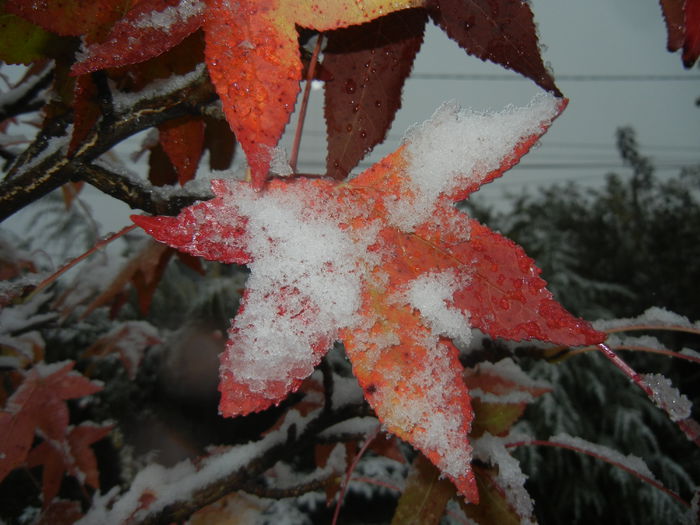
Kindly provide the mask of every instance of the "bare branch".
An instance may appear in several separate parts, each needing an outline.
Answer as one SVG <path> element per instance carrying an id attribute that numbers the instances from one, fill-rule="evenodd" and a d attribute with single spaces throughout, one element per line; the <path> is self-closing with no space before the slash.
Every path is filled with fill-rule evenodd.
<path id="1" fill-rule="evenodd" d="M 215 100 L 216 96 L 203 70 L 187 84 L 164 94 L 154 94 L 151 98 L 136 100 L 134 104 L 115 114 L 113 124 L 102 119 L 70 158 L 66 155 L 69 138 L 67 132 L 74 116 L 69 113 L 47 123 L 37 139 L 16 159 L 4 181 L 0 185 L 0 222 L 32 202 L 69 181 L 81 179 L 81 174 L 90 173 L 93 169 L 86 169 L 95 159 L 126 138 L 140 131 L 157 125 L 168 120 L 189 114 L 198 114 L 203 106 Z"/>

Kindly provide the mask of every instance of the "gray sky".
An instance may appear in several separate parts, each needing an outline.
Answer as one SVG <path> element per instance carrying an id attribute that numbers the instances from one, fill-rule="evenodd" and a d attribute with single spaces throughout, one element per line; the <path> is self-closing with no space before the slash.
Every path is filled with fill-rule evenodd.
<path id="1" fill-rule="evenodd" d="M 505 189 L 515 192 L 523 188 L 569 179 L 590 183 L 602 182 L 604 174 L 621 165 L 614 144 L 615 129 L 623 125 L 631 125 L 637 130 L 643 153 L 650 155 L 661 165 L 700 163 L 700 110 L 694 103 L 700 95 L 700 80 L 623 82 L 566 80 L 566 75 L 669 75 L 700 78 L 700 69 L 684 70 L 679 55 L 666 52 L 665 28 L 658 3 L 654 0 L 533 0 L 532 6 L 539 29 L 545 60 L 553 70 L 558 86 L 570 100 L 570 105 L 542 140 L 540 148 L 526 156 L 521 165 L 479 192 L 479 198 L 491 203 L 497 202 Z M 424 44 L 414 66 L 413 74 L 441 73 L 509 75 L 510 80 L 446 80 L 409 78 L 404 89 L 403 103 L 386 143 L 375 150 L 363 163 L 374 162 L 397 147 L 404 132 L 411 124 L 425 120 L 445 100 L 456 99 L 461 105 L 479 110 L 499 110 L 509 104 L 524 105 L 541 89 L 532 82 L 501 67 L 470 57 L 440 30 L 429 23 Z M 314 93 L 300 158 L 301 162 L 325 160 L 321 91 Z M 605 166 L 573 169 L 534 168 L 543 164 L 592 164 Z M 320 171 L 320 166 L 308 166 L 309 171 Z M 664 173 L 678 173 L 677 168 Z"/>
<path id="2" fill-rule="evenodd" d="M 700 163 L 700 109 L 694 103 L 700 95 L 700 80 L 623 82 L 566 80 L 566 75 L 668 75 L 700 78 L 700 69 L 684 70 L 679 55 L 667 53 L 665 29 L 657 0 L 533 0 L 532 5 L 540 33 L 540 42 L 545 48 L 544 57 L 553 70 L 558 86 L 570 100 L 570 105 L 541 141 L 541 147 L 527 155 L 521 164 L 494 183 L 487 185 L 473 197 L 487 204 L 503 204 L 503 191 L 518 192 L 545 184 L 571 179 L 590 184 L 602 183 L 605 174 L 621 166 L 614 145 L 615 129 L 623 125 L 631 125 L 637 130 L 643 153 L 653 156 L 659 166 Z M 500 110 L 508 104 L 524 105 L 540 90 L 534 83 L 500 67 L 469 56 L 434 25 L 429 24 L 423 46 L 414 66 L 413 74 L 475 74 L 508 75 L 507 80 L 448 80 L 409 78 L 404 89 L 403 102 L 387 141 L 362 162 L 364 167 L 396 149 L 405 130 L 414 123 L 424 121 L 445 100 L 456 99 L 461 105 L 479 110 Z M 325 162 L 325 133 L 322 92 L 316 90 L 312 95 L 300 157 L 300 171 L 320 172 Z M 87 189 L 82 195 L 89 202 L 104 233 L 130 224 L 128 207 L 110 198 L 101 198 L 96 190 Z M 21 215 L 3 224 L 16 230 L 21 229 Z M 289 144 L 297 120 L 294 115 L 283 143 Z M 597 167 L 578 168 L 553 167 L 552 165 L 592 164 Z M 669 169 L 660 173 L 675 174 L 678 169 Z M 135 147 L 138 141 L 132 141 L 124 150 Z M 145 157 L 139 166 L 145 169 Z"/>

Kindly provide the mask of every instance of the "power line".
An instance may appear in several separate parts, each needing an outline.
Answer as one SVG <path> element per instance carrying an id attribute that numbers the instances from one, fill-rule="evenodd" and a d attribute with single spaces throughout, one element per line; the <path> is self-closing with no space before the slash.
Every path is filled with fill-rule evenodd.
<path id="1" fill-rule="evenodd" d="M 645 74 L 559 74 L 554 76 L 556 81 L 596 82 L 604 82 L 675 81 L 700 81 L 700 76 L 696 75 Z M 487 74 L 465 73 L 413 73 L 408 79 L 433 80 L 465 80 L 488 81 L 523 81 L 530 79 L 516 74 Z"/>

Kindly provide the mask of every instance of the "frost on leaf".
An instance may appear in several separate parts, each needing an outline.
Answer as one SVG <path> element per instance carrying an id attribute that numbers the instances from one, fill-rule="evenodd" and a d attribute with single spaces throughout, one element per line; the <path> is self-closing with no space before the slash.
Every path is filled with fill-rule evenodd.
<path id="1" fill-rule="evenodd" d="M 188 207 L 177 217 L 132 217 L 153 237 L 187 253 L 221 261 L 248 265 L 251 272 L 239 311 L 232 323 L 220 370 L 221 412 L 228 417 L 261 410 L 279 402 L 300 386 L 335 340 L 342 340 L 365 396 L 387 429 L 422 450 L 470 502 L 479 499 L 471 469 L 471 449 L 467 439 L 473 414 L 457 351 L 450 339 L 469 340 L 471 327 L 516 340 L 535 338 L 570 345 L 600 343 L 605 336 L 569 314 L 552 298 L 533 263 L 519 247 L 455 210 L 453 203 L 512 166 L 536 141 L 566 104 L 552 96 L 542 96 L 527 107 L 490 115 L 477 114 L 450 107 L 409 136 L 401 148 L 346 184 L 317 179 L 272 180 L 262 193 L 248 183 L 220 180 L 212 182 L 215 199 Z"/>
<path id="2" fill-rule="evenodd" d="M 201 0 L 145 0 L 138 3 L 120 20 L 114 25 L 104 41 L 89 45 L 72 69 L 73 74 L 83 74 L 100 69 L 116 67 L 142 62 L 161 54 L 178 44 L 202 25 L 205 5 Z"/>
<path id="3" fill-rule="evenodd" d="M 64 475 L 68 474 L 78 479 L 80 483 L 96 488 L 100 486 L 96 458 L 90 446 L 110 433 L 111 427 L 85 423 L 77 426 L 69 425 L 69 412 L 66 401 L 95 393 L 102 388 L 73 369 L 74 362 L 68 361 L 50 364 L 39 362 L 24 375 L 22 382 L 7 400 L 0 414 L 0 481 L 6 477 L 11 470 L 23 466 L 29 467 L 42 466 L 42 490 L 44 506 L 47 507 L 58 494 Z M 32 448 L 37 437 L 42 439 Z"/>

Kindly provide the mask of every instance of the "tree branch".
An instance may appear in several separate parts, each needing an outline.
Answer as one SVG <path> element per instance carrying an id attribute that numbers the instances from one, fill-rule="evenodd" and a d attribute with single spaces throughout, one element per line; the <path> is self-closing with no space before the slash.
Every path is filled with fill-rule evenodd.
<path id="1" fill-rule="evenodd" d="M 158 193 L 154 193 L 151 185 L 136 179 L 121 175 L 94 164 L 79 166 L 76 174 L 79 179 L 84 181 L 103 192 L 127 204 L 131 209 L 139 209 L 154 215 L 176 215 L 184 208 L 198 201 L 211 199 L 213 194 L 191 195 L 174 195 L 169 198 L 164 197 Z"/>
<path id="2" fill-rule="evenodd" d="M 21 84 L 10 91 L 2 94 L 2 104 L 0 104 L 0 122 L 13 117 L 40 109 L 46 103 L 38 95 L 49 85 L 53 77 L 53 69 L 50 69 L 41 76 L 37 76 Z"/>
<path id="3" fill-rule="evenodd" d="M 66 154 L 70 137 L 66 134 L 73 119 L 72 112 L 48 122 L 37 139 L 16 159 L 4 181 L 0 185 L 0 222 L 34 201 L 71 180 L 81 180 L 81 174 L 94 172 L 89 166 L 95 159 L 126 138 L 140 131 L 181 116 L 200 113 L 202 107 L 216 99 L 216 95 L 203 69 L 185 85 L 147 99 L 138 99 L 115 114 L 113 123 L 101 120 L 70 158 Z"/>

